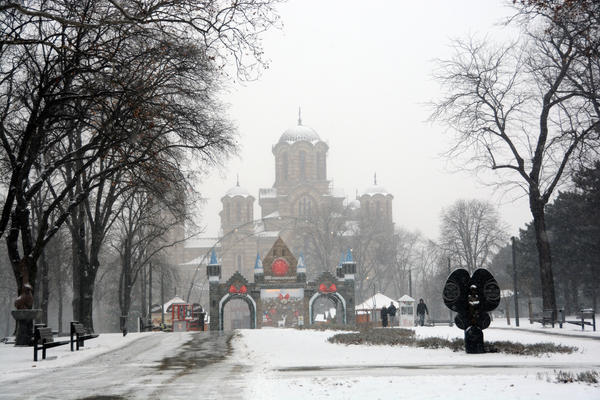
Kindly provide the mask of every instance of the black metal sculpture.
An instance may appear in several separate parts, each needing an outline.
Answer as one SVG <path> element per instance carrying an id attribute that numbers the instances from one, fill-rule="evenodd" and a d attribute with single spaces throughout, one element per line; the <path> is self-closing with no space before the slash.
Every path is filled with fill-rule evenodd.
<path id="1" fill-rule="evenodd" d="M 489 326 L 491 321 L 488 312 L 494 310 L 500 302 L 500 289 L 496 280 L 488 270 L 478 268 L 471 277 L 466 269 L 459 269 L 452 272 L 448 278 L 443 290 L 443 298 L 446 306 L 457 313 L 455 320 L 456 326 L 465 331 L 465 349 L 467 353 L 485 353 L 483 342 L 483 330 Z"/>

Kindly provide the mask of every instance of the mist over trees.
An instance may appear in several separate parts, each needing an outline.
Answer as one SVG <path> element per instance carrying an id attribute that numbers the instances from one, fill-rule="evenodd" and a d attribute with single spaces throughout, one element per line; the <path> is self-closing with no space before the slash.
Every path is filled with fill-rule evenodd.
<path id="1" fill-rule="evenodd" d="M 467 168 L 493 170 L 496 185 L 523 190 L 528 197 L 533 223 L 544 309 L 556 310 L 555 283 L 545 209 L 556 190 L 579 161 L 586 162 L 598 144 L 600 128 L 600 90 L 597 83 L 600 78 L 598 19 L 599 10 L 597 2 L 541 1 L 514 1 L 516 14 L 507 24 L 516 29 L 521 33 L 514 41 L 498 45 L 477 38 L 454 41 L 455 54 L 452 58 L 440 61 L 436 76 L 446 93 L 436 102 L 432 118 L 445 124 L 455 133 L 453 146 L 448 154 L 464 161 Z"/>
<path id="2" fill-rule="evenodd" d="M 68 227 L 71 245 L 73 316 L 93 331 L 92 313 L 93 293 L 106 236 L 132 190 L 152 190 L 161 173 L 176 170 L 185 181 L 185 192 L 192 194 L 193 169 L 199 171 L 235 150 L 234 129 L 226 119 L 217 95 L 228 75 L 250 78 L 263 63 L 258 35 L 276 22 L 271 1 L 234 3 L 224 1 L 194 2 L 131 1 L 121 4 L 111 1 L 31 1 L 5 2 L 0 5 L 0 166 L 3 191 L 0 216 L 0 237 L 4 237 L 18 295 L 31 285 L 36 305 L 40 296 L 47 304 L 48 290 L 57 271 L 49 267 L 48 259 L 55 256 L 45 250 L 54 237 Z M 153 192 L 156 203 L 164 200 L 166 188 Z M 41 266 L 44 285 L 39 291 Z M 31 308 L 34 302 L 27 299 L 25 306 Z"/>
<path id="3" fill-rule="evenodd" d="M 474 199 L 472 200 L 458 200 L 442 212 L 441 223 L 440 245 L 452 260 L 454 265 L 465 269 L 472 274 L 476 269 L 486 267 L 495 253 L 507 239 L 506 229 L 501 221 L 496 208 L 489 202 Z"/>
<path id="4" fill-rule="evenodd" d="M 600 240 L 600 162 L 596 161 L 591 168 L 583 167 L 573 175 L 574 189 L 567 191 L 561 191 L 553 202 L 546 207 L 547 227 L 550 245 L 552 249 L 555 272 L 558 306 L 563 307 L 567 313 L 574 313 L 583 307 L 596 309 L 598 302 L 600 278 L 599 250 Z M 541 293 L 540 281 L 535 274 L 539 267 L 536 252 L 534 231 L 531 221 L 520 233 L 516 243 L 517 267 L 519 291 L 525 297 L 539 297 Z M 505 255 L 510 255 L 510 247 L 505 247 L 495 257 L 493 270 L 499 272 L 499 283 L 505 282 L 507 287 L 511 287 L 510 278 L 503 279 L 506 264 L 513 264 Z"/>

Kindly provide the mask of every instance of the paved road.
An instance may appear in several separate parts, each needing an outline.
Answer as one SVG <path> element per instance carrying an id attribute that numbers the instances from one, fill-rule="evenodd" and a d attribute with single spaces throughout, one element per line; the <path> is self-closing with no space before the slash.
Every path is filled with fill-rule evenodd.
<path id="1" fill-rule="evenodd" d="M 153 335 L 145 336 L 133 342 L 127 347 L 109 352 L 78 365 L 46 371 L 33 378 L 25 385 L 21 382 L 6 382 L 0 392 L 0 399 L 74 399 L 97 400 L 205 398 L 239 399 L 239 387 L 240 367 L 229 361 L 231 333 L 213 334 L 209 332 L 199 332 L 188 336 L 176 335 Z M 173 348 L 173 355 L 165 358 L 156 355 L 155 348 Z M 227 389 L 218 384 L 224 380 L 228 382 Z"/>

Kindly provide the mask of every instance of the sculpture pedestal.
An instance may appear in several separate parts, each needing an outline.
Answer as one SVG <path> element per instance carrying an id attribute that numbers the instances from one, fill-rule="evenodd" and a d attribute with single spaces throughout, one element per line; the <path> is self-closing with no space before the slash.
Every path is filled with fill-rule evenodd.
<path id="1" fill-rule="evenodd" d="M 483 336 L 483 331 L 479 327 L 475 326 L 470 326 L 464 331 L 465 339 L 465 347 L 466 353 L 473 354 L 478 354 L 485 353 L 484 343 Z"/>
<path id="2" fill-rule="evenodd" d="M 30 346 L 33 333 L 33 321 L 41 319 L 42 313 L 42 309 L 20 309 L 18 310 L 12 310 L 11 313 L 16 322 L 16 335 L 15 346 Z"/>

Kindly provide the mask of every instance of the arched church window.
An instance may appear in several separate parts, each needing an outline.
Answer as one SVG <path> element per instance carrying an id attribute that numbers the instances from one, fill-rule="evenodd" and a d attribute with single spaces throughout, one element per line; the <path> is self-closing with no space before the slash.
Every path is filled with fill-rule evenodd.
<path id="1" fill-rule="evenodd" d="M 238 224 L 241 220 L 241 209 L 240 204 L 236 204 L 236 221 Z"/>
<path id="2" fill-rule="evenodd" d="M 299 154 L 299 163 L 300 177 L 301 179 L 305 179 L 306 177 L 306 152 L 304 151 L 300 151 Z"/>
<path id="3" fill-rule="evenodd" d="M 380 202 L 377 202 L 376 205 L 376 219 L 380 219 L 381 217 L 381 206 Z"/>
<path id="4" fill-rule="evenodd" d="M 305 196 L 300 199 L 300 200 L 298 204 L 299 215 L 302 216 L 310 216 L 311 214 L 311 200 L 309 197 Z"/>
<path id="5" fill-rule="evenodd" d="M 250 203 L 248 203 L 247 206 L 247 216 L 246 220 L 249 221 L 253 220 L 252 219 L 252 207 Z"/>
<path id="6" fill-rule="evenodd" d="M 288 154 L 287 152 L 282 154 L 281 178 L 283 181 L 287 181 L 288 179 Z"/>
<path id="7" fill-rule="evenodd" d="M 317 156 L 316 154 L 317 160 L 316 164 L 317 172 L 317 179 L 321 180 L 325 179 L 324 172 L 324 154 L 321 152 L 317 152 Z"/>

